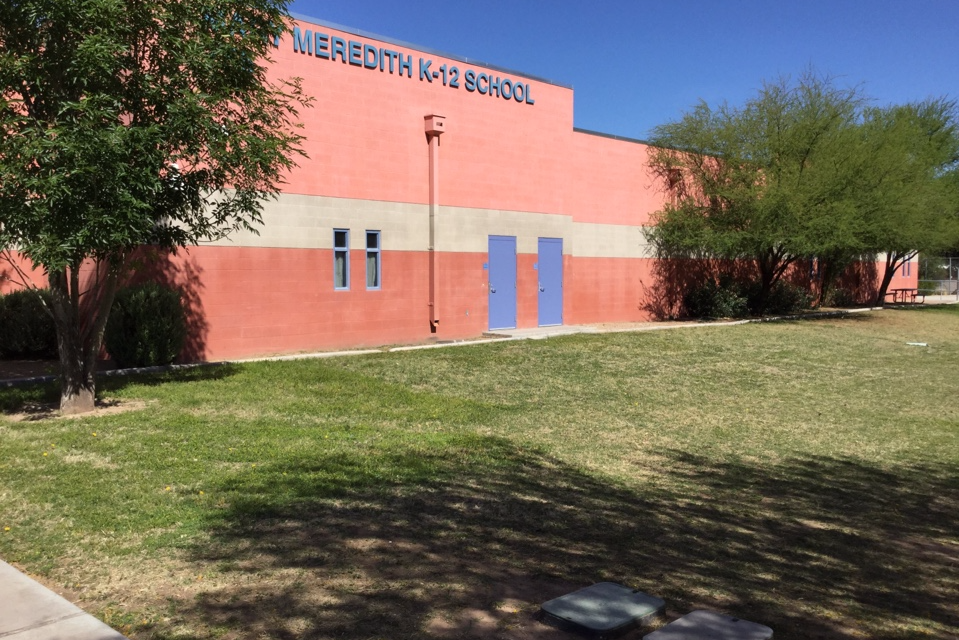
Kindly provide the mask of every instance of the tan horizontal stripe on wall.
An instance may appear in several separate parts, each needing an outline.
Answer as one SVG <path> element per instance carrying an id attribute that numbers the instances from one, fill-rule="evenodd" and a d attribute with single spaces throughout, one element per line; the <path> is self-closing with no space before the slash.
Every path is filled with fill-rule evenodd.
<path id="1" fill-rule="evenodd" d="M 629 258 L 646 258 L 651 257 L 648 244 L 643 233 L 643 227 L 637 226 L 595 224 L 591 223 L 573 223 L 573 248 L 572 255 L 576 257 Z"/>
<path id="2" fill-rule="evenodd" d="M 350 241 L 352 249 L 365 249 L 364 230 L 381 230 L 384 241 L 389 240 L 384 249 L 406 251 L 425 251 L 428 243 L 428 206 L 403 203 L 348 199 L 292 194 L 281 194 L 278 199 L 264 203 L 263 225 L 258 228 L 259 236 L 245 231 L 233 234 L 228 239 L 214 243 L 213 246 L 234 246 L 284 248 L 333 249 L 333 228 L 351 230 Z"/>
<path id="3" fill-rule="evenodd" d="M 383 251 L 426 251 L 429 243 L 429 207 L 425 205 L 290 194 L 281 194 L 277 200 L 265 203 L 260 233 L 239 232 L 222 241 L 210 244 L 217 246 L 323 249 L 333 249 L 333 229 L 350 229 L 350 249 L 365 250 L 365 231 L 380 231 Z M 564 254 L 579 257 L 641 258 L 648 257 L 647 243 L 639 226 L 613 225 L 573 222 L 572 216 L 525 212 L 442 206 L 438 209 L 436 225 L 437 251 L 483 253 L 488 250 L 488 235 L 516 236 L 518 253 L 536 254 L 540 237 L 562 238 Z"/>
<path id="4" fill-rule="evenodd" d="M 444 206 L 439 208 L 439 214 L 437 226 L 437 249 L 441 251 L 455 251 L 477 253 L 484 253 L 488 251 L 488 235 L 516 236 L 517 240 L 517 252 L 531 254 L 538 253 L 537 243 L 538 237 L 564 238 L 564 253 L 569 254 L 568 241 L 572 234 L 572 218 L 567 216 L 537 213 L 453 207 Z"/>

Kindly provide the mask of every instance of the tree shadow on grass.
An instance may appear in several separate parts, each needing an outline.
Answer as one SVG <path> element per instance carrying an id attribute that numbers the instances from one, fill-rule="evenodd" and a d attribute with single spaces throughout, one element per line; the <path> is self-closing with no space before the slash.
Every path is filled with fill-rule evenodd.
<path id="1" fill-rule="evenodd" d="M 670 618 L 697 608 L 712 608 L 771 626 L 779 639 L 913 638 L 954 637 L 959 624 L 959 481 L 954 466 L 930 464 L 884 468 L 853 460 L 806 458 L 764 464 L 717 460 L 678 451 L 662 451 L 659 475 L 634 489 L 615 485 L 542 454 L 493 437 L 455 436 L 441 452 L 415 447 L 291 460 L 234 478 L 217 489 L 231 497 L 210 521 L 210 539 L 191 551 L 196 562 L 215 564 L 223 585 L 172 603 L 174 623 L 194 629 L 197 637 L 342 638 L 571 638 L 533 620 L 541 602 L 600 580 L 618 581 L 668 600 Z M 157 627 L 153 637 L 174 637 Z M 639 629 L 624 637 L 641 638 Z"/>
<path id="2" fill-rule="evenodd" d="M 129 370 L 119 374 L 104 375 L 98 378 L 98 392 L 105 392 L 116 391 L 131 386 L 160 386 L 172 383 L 182 383 L 221 380 L 235 375 L 239 372 L 241 365 L 226 362 L 222 363 L 206 363 L 187 367 L 177 366 L 139 373 Z"/>
<path id="3" fill-rule="evenodd" d="M 170 383 L 179 383 L 218 380 L 235 375 L 239 370 L 239 365 L 227 363 L 211 363 L 188 368 L 172 368 L 168 370 L 145 373 L 124 373 L 120 375 L 109 375 L 99 374 L 97 381 L 97 393 L 98 403 L 103 400 L 103 396 L 133 386 L 158 386 Z M 60 388 L 57 380 L 45 382 L 32 382 L 28 380 L 21 384 L 12 384 L 8 386 L 0 386 L 0 413 L 10 414 L 41 409 L 45 417 L 53 417 L 51 412 L 59 403 Z"/>

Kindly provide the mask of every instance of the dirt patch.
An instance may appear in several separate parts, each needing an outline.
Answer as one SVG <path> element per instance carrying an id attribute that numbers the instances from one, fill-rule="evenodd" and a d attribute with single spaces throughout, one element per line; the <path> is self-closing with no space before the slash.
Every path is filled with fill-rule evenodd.
<path id="1" fill-rule="evenodd" d="M 67 419 L 95 417 L 118 414 L 143 409 L 148 405 L 145 401 L 135 400 L 102 399 L 96 401 L 94 412 L 67 416 L 61 416 L 57 403 L 27 403 L 20 412 L 7 414 L 6 418 L 14 422 L 23 422 L 45 420 L 58 418 Z"/>

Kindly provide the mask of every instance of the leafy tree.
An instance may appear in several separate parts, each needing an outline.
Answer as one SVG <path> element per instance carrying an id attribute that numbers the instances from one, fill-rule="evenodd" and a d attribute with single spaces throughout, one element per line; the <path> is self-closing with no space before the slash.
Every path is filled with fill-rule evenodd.
<path id="1" fill-rule="evenodd" d="M 855 211 L 847 199 L 852 174 L 856 168 L 855 125 L 863 99 L 857 90 L 837 88 L 828 80 L 807 72 L 794 86 L 784 80 L 767 84 L 741 108 L 724 105 L 714 109 L 703 102 L 680 120 L 653 129 L 651 169 L 664 183 L 672 199 L 654 218 L 654 224 L 646 234 L 659 258 L 706 258 L 727 269 L 748 265 L 755 270 L 760 287 L 758 302 L 760 312 L 777 282 L 795 261 L 808 256 L 833 255 L 837 262 L 855 247 L 851 230 Z"/>
<path id="2" fill-rule="evenodd" d="M 862 126 L 862 142 L 865 161 L 860 176 L 857 197 L 863 220 L 861 231 L 862 244 L 872 252 L 886 255 L 884 268 L 875 303 L 881 306 L 894 273 L 905 261 L 910 260 L 920 252 L 935 253 L 949 249 L 959 241 L 959 120 L 955 101 L 937 99 L 918 103 L 867 110 Z"/>
<path id="3" fill-rule="evenodd" d="M 896 269 L 919 252 L 937 252 L 959 245 L 959 131 L 956 102 L 944 99 L 881 108 L 867 107 L 859 91 L 835 88 L 830 81 L 806 73 L 795 86 L 782 81 L 767 85 L 741 108 L 698 106 L 679 121 L 655 128 L 652 167 L 672 196 L 672 202 L 656 215 L 647 235 L 659 257 L 709 258 L 722 269 L 745 264 L 754 267 L 761 286 L 760 307 L 787 269 L 799 259 L 816 260 L 820 268 L 820 301 L 833 281 L 851 262 L 887 256 L 875 300 L 880 305 Z"/>
<path id="4" fill-rule="evenodd" d="M 287 0 L 4 0 L 0 5 L 0 245 L 24 285 L 30 285 L 29 273 L 16 258 L 22 255 L 45 273 L 53 295 L 50 310 L 56 324 L 61 368 L 61 408 L 66 414 L 91 410 L 95 395 L 94 372 L 108 315 L 125 262 L 138 247 L 149 244 L 171 251 L 259 224 L 262 199 L 275 195 L 300 146 L 296 109 L 307 104 L 298 81 L 271 81 L 266 71 L 272 41 L 287 27 Z"/>

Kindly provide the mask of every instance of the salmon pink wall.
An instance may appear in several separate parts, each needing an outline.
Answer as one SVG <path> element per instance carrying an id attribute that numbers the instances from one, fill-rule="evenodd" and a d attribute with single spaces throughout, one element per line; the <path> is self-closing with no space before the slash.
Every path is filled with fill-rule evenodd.
<path id="1" fill-rule="evenodd" d="M 291 173 L 286 191 L 294 193 L 424 204 L 428 202 L 428 150 L 423 117 L 430 114 L 446 116 L 446 131 L 440 138 L 440 204 L 452 206 L 573 215 L 575 220 L 613 224 L 643 224 L 659 206 L 663 197 L 646 169 L 647 145 L 573 131 L 573 90 L 510 72 L 502 72 L 392 44 L 365 35 L 360 36 L 300 20 L 299 28 L 396 51 L 413 59 L 413 78 L 330 60 L 293 50 L 293 34 L 285 34 L 274 54 L 276 64 L 271 68 L 275 77 L 303 77 L 306 93 L 314 99 L 313 107 L 301 111 L 307 158 Z M 529 85 L 535 104 L 527 104 L 467 91 L 463 74 L 469 69 Z M 431 69 L 458 67 L 461 73 L 459 89 L 441 85 L 441 78 L 430 83 L 419 78 L 419 58 L 432 60 Z"/>
<path id="2" fill-rule="evenodd" d="M 919 267 L 918 260 L 914 260 L 908 266 L 908 275 L 905 275 L 903 266 L 897 268 L 891 281 L 889 288 L 918 288 L 918 271 Z M 876 264 L 880 281 L 885 268 L 885 262 L 880 262 Z"/>
<path id="3" fill-rule="evenodd" d="M 25 259 L 18 253 L 13 253 L 7 258 L 5 251 L 0 257 L 0 294 L 5 294 L 23 288 L 23 284 L 45 287 L 47 283 L 46 274 L 40 269 L 35 269 L 30 261 Z M 23 283 L 18 270 L 23 271 L 28 279 L 28 283 Z"/>
<path id="4" fill-rule="evenodd" d="M 437 333 L 430 332 L 428 307 L 427 252 L 384 252 L 382 256 L 382 288 L 371 292 L 365 288 L 365 251 L 351 251 L 351 288 L 347 291 L 333 290 L 333 251 L 324 250 L 197 247 L 171 260 L 166 270 L 174 276 L 166 278 L 169 284 L 187 290 L 187 298 L 198 301 L 193 313 L 206 336 L 200 349 L 196 349 L 191 359 L 218 360 L 288 352 L 415 342 L 430 339 L 456 339 L 481 335 L 488 327 L 487 273 L 483 268 L 488 256 L 477 253 L 446 253 L 439 256 L 443 277 L 439 280 L 440 320 Z M 526 291 L 519 309 L 524 322 L 536 321 L 535 276 L 531 276 L 534 256 L 521 255 L 519 289 Z"/>
<path id="5" fill-rule="evenodd" d="M 566 275 L 566 298 L 564 302 L 564 319 L 567 324 L 644 321 L 650 319 L 642 307 L 646 295 L 643 282 L 650 279 L 650 260 L 642 259 L 607 258 L 574 258 L 572 267 Z"/>
<path id="6" fill-rule="evenodd" d="M 441 136 L 441 202 L 447 205 L 540 212 L 560 212 L 562 205 L 563 170 L 573 123 L 573 90 L 510 73 L 502 72 L 380 41 L 368 36 L 359 36 L 299 20 L 299 28 L 396 51 L 413 59 L 412 78 L 293 51 L 293 35 L 285 34 L 273 55 L 277 63 L 271 68 L 275 77 L 302 76 L 307 93 L 316 99 L 312 108 L 301 110 L 308 159 L 292 172 L 286 190 L 294 193 L 414 203 L 428 203 L 428 151 L 423 117 L 430 114 L 446 116 L 447 131 Z M 521 103 L 465 90 L 465 71 L 469 69 L 528 84 L 535 104 Z M 419 58 L 432 59 L 431 70 L 456 66 L 460 70 L 459 89 L 441 85 L 442 78 L 428 82 L 419 78 Z"/>
<path id="7" fill-rule="evenodd" d="M 565 211 L 578 222 L 630 225 L 645 225 L 652 213 L 663 207 L 664 194 L 652 178 L 647 165 L 649 149 L 646 145 L 587 133 L 574 132 L 567 156 L 569 163 L 565 173 L 572 178 L 565 181 L 567 193 Z"/>
<path id="8" fill-rule="evenodd" d="M 333 251 L 324 250 L 212 247 L 197 247 L 171 261 L 172 268 L 193 273 L 192 284 L 179 275 L 172 283 L 193 288 L 197 291 L 198 310 L 207 335 L 199 357 L 211 360 L 310 350 L 407 342 L 429 337 L 427 302 L 428 284 L 425 278 L 411 277 L 407 274 L 426 273 L 428 256 L 425 252 L 384 252 L 382 259 L 382 289 L 367 290 L 365 284 L 365 251 L 351 251 L 351 289 L 346 291 L 333 290 Z"/>
<path id="9" fill-rule="evenodd" d="M 440 321 L 437 333 L 430 333 L 428 307 L 427 252 L 383 252 L 381 291 L 366 291 L 364 278 L 365 252 L 351 251 L 351 290 L 333 291 L 332 250 L 323 250 L 198 247 L 171 260 L 169 268 L 183 275 L 172 277 L 168 283 L 198 293 L 200 319 L 206 335 L 202 348 L 193 358 L 216 360 L 301 351 L 475 337 L 488 330 L 487 254 L 476 253 L 445 253 L 440 256 L 443 276 L 439 282 Z M 648 319 L 639 307 L 643 293 L 641 280 L 648 274 L 648 260 L 565 258 L 564 263 L 565 290 L 564 313 L 566 323 L 633 321 Z M 517 255 L 518 327 L 537 326 L 538 292 L 534 254 Z"/>
<path id="10" fill-rule="evenodd" d="M 887 293 L 884 302 L 903 301 L 903 297 L 898 295 L 895 299 L 891 292 L 895 289 L 918 289 L 918 271 L 919 265 L 917 260 L 913 259 L 911 262 L 900 266 L 895 270 L 893 276 L 887 289 Z M 885 260 L 877 263 L 876 267 L 877 271 L 877 280 L 876 289 L 884 276 L 886 265 Z"/>
<path id="11" fill-rule="evenodd" d="M 439 323 L 435 337 L 442 340 L 462 338 L 481 335 L 487 329 L 488 305 L 487 272 L 482 268 L 488 259 L 485 253 L 465 253 L 441 253 L 439 257 L 440 273 L 438 281 Z"/>

